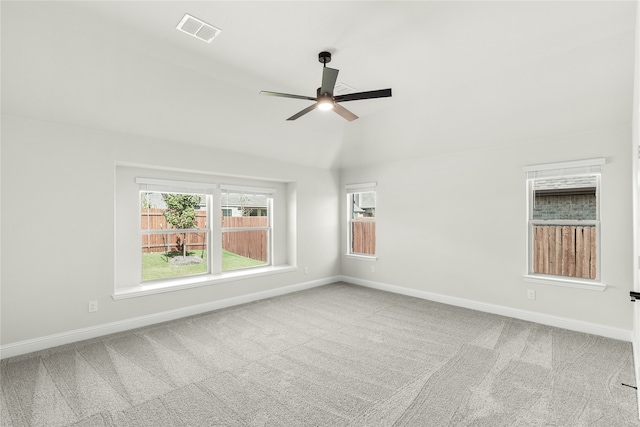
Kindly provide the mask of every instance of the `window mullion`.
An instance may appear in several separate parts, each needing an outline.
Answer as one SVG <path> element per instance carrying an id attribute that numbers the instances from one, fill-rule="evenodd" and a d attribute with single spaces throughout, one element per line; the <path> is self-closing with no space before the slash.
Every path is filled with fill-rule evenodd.
<path id="1" fill-rule="evenodd" d="M 274 244 L 273 239 L 273 229 L 274 223 L 273 218 L 273 197 L 269 197 L 267 201 L 267 216 L 268 220 L 267 235 L 267 265 L 273 265 Z"/>
<path id="2" fill-rule="evenodd" d="M 577 226 L 586 225 L 596 225 L 600 222 L 596 220 L 530 220 L 530 223 L 534 225 L 565 225 L 569 226 L 573 225 Z"/>
<path id="3" fill-rule="evenodd" d="M 222 221 L 221 214 L 222 216 L 221 189 L 214 189 L 213 194 L 209 222 L 211 230 L 212 250 L 210 251 L 209 260 L 211 264 L 211 274 L 218 274 L 222 272 Z"/>

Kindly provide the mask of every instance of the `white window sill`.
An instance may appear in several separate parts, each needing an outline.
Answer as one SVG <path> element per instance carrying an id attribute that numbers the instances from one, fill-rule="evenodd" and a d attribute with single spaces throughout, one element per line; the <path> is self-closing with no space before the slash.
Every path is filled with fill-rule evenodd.
<path id="1" fill-rule="evenodd" d="M 377 256 L 371 255 L 350 254 L 349 254 L 345 254 L 345 257 L 349 259 L 353 259 L 365 261 L 377 261 Z"/>
<path id="2" fill-rule="evenodd" d="M 599 291 L 604 291 L 608 287 L 604 284 L 590 280 L 583 280 L 553 276 L 539 275 L 525 275 L 524 277 L 525 281 L 534 283 L 566 287 Z"/>
<path id="3" fill-rule="evenodd" d="M 280 266 L 274 266 L 262 267 L 226 272 L 219 274 L 213 274 L 193 276 L 175 279 L 142 284 L 137 286 L 116 289 L 112 298 L 116 300 L 124 299 L 175 291 L 193 288 L 246 279 L 290 272 L 297 271 L 298 266 L 282 265 Z"/>

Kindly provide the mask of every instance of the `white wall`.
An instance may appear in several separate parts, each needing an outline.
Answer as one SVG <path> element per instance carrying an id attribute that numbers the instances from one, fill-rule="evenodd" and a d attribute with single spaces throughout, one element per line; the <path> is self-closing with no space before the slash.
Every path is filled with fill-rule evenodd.
<path id="1" fill-rule="evenodd" d="M 2 235 L 1 248 L 2 318 L 1 341 L 4 345 L 195 305 L 339 275 L 338 176 L 336 172 L 306 167 L 293 166 L 259 158 L 206 148 L 53 124 L 2 115 L 2 188 Z M 112 299 L 114 287 L 114 235 L 115 165 L 118 161 L 212 173 L 294 182 L 297 206 L 288 213 L 297 217 L 297 259 L 299 267 L 309 266 L 309 273 L 305 276 L 302 268 L 293 272 L 117 301 Z M 87 313 L 88 300 L 98 300 L 99 312 Z"/>
<path id="2" fill-rule="evenodd" d="M 343 258 L 342 273 L 349 277 L 516 309 L 536 312 L 631 331 L 632 307 L 627 294 L 632 289 L 631 168 L 629 160 L 630 125 L 556 138 L 528 141 L 501 148 L 465 152 L 377 164 L 368 167 L 347 169 L 342 172 L 342 184 L 377 181 L 377 262 L 372 273 L 372 263 Z M 608 288 L 602 292 L 524 282 L 526 234 L 525 177 L 522 168 L 526 165 L 583 159 L 605 157 L 602 176 L 601 205 L 601 278 Z M 346 252 L 346 230 L 343 223 L 341 242 L 342 254 Z M 537 300 L 527 300 L 527 289 L 536 290 Z"/>
<path id="3" fill-rule="evenodd" d="M 383 283 L 628 330 L 632 328 L 628 292 L 632 288 L 631 167 L 629 160 L 630 127 L 613 128 L 559 138 L 532 141 L 507 147 L 391 162 L 342 171 L 341 184 L 377 181 L 377 245 L 379 259 L 373 274 L 369 262 L 345 259 L 344 199 L 337 172 L 287 165 L 217 150 L 2 116 L 2 273 L 2 346 L 33 339 L 285 286 L 342 275 Z M 116 161 L 296 182 L 297 265 L 310 267 L 308 276 L 301 269 L 295 272 L 137 298 L 114 301 L 114 178 Z M 526 283 L 522 277 L 525 266 L 525 200 L 524 165 L 605 156 L 602 181 L 602 279 L 609 287 L 600 292 Z M 88 300 L 99 300 L 99 312 L 87 313 Z M 526 289 L 536 289 L 537 300 L 526 300 Z"/>

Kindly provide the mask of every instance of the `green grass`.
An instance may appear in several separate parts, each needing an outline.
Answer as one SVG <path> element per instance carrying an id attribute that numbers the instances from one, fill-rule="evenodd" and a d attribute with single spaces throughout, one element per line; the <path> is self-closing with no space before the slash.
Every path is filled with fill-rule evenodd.
<path id="1" fill-rule="evenodd" d="M 223 249 L 222 268 L 223 271 L 233 270 L 250 267 L 265 265 L 266 263 L 262 261 L 246 257 L 241 256 L 232 252 L 227 251 Z"/>
<path id="2" fill-rule="evenodd" d="M 196 256 L 202 256 L 205 260 L 203 263 L 183 266 L 176 266 L 170 265 L 164 253 L 142 253 L 142 271 L 143 281 L 155 280 L 180 277 L 206 273 L 206 255 L 206 250 L 203 256 L 201 251 L 196 251 L 192 254 Z M 241 256 L 223 249 L 222 262 L 223 271 L 234 270 L 262 265 L 266 262 Z"/>

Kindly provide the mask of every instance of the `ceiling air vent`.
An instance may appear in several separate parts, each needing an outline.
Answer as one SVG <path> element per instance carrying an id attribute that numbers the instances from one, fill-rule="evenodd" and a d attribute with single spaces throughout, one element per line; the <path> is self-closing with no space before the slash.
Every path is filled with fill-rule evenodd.
<path id="1" fill-rule="evenodd" d="M 343 95 L 349 93 L 354 93 L 355 89 L 343 83 L 339 82 L 335 85 L 333 93 L 335 95 Z"/>
<path id="2" fill-rule="evenodd" d="M 185 15 L 177 26 L 176 28 L 181 31 L 208 43 L 211 43 L 214 38 L 221 32 L 221 30 L 194 17 L 186 13 Z"/>

